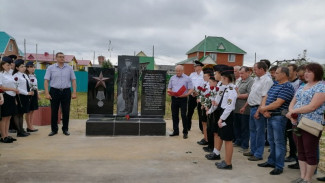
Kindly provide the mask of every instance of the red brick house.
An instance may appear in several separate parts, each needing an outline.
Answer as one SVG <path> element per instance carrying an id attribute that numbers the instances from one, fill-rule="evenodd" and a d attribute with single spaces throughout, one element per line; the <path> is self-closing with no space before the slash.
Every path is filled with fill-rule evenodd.
<path id="1" fill-rule="evenodd" d="M 195 46 L 187 52 L 187 59 L 177 63 L 184 66 L 184 73 L 188 75 L 192 72 L 194 72 L 193 61 L 198 60 L 205 64 L 211 64 L 211 60 L 215 62 L 215 64 L 223 64 L 231 66 L 237 66 L 235 65 L 243 66 L 244 55 L 246 52 L 224 38 L 222 37 L 214 37 L 208 36 Z"/>

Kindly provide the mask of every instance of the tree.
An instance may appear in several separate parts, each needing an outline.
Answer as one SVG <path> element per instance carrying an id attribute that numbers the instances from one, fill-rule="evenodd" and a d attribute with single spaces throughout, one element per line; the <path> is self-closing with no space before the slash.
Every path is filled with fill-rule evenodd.
<path id="1" fill-rule="evenodd" d="M 107 59 L 107 60 L 103 62 L 102 67 L 103 68 L 113 68 L 113 66 L 109 59 Z"/>

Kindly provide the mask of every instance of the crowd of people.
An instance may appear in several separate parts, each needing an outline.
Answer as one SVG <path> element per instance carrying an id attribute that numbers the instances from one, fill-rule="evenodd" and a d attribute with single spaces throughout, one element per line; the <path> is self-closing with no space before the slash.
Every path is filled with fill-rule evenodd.
<path id="1" fill-rule="evenodd" d="M 1 137 L 0 141 L 4 143 L 11 143 L 17 140 L 17 139 L 9 135 L 9 129 L 11 125 L 11 131 L 13 130 L 17 132 L 17 137 L 26 137 L 33 133 L 39 130 L 34 128 L 31 120 L 33 115 L 33 111 L 38 110 L 38 92 L 37 79 L 34 73 L 35 69 L 33 62 L 27 62 L 25 65 L 24 60 L 20 59 L 13 55 L 9 57 L 3 57 L 0 66 L 0 87 L 1 91 L 0 95 L 1 113 L 1 119 L 0 123 Z M 24 113 L 27 127 L 26 130 L 23 127 L 23 120 Z"/>
<path id="2" fill-rule="evenodd" d="M 183 138 L 187 140 L 192 124 L 192 118 L 195 108 L 197 108 L 199 119 L 199 127 L 203 134 L 203 138 L 196 143 L 204 146 L 203 150 L 209 153 L 204 156 L 209 160 L 221 160 L 221 147 L 225 144 L 224 160 L 215 163 L 218 169 L 232 170 L 233 164 L 232 158 L 234 146 L 239 147 L 241 152 L 251 161 L 262 161 L 265 147 L 268 146 L 269 155 L 266 161 L 257 164 L 258 167 L 271 168 L 270 175 L 282 175 L 285 162 L 297 162 L 287 166 L 293 169 L 300 169 L 300 177 L 292 181 L 296 183 L 303 182 L 310 182 L 319 162 L 319 141 L 322 134 L 322 129 L 315 135 L 297 125 L 305 118 L 319 125 L 325 125 L 324 119 L 325 101 L 325 84 L 323 80 L 324 69 L 319 63 L 310 63 L 299 66 L 293 64 L 271 67 L 269 60 L 263 60 L 255 63 L 252 69 L 245 66 L 238 66 L 232 67 L 225 65 L 203 65 L 200 61 L 195 61 L 194 66 L 195 71 L 188 76 L 184 72 L 184 68 L 181 64 L 176 66 L 176 75 L 172 76 L 168 85 L 168 93 L 171 97 L 171 105 L 173 125 L 173 133 L 169 136 L 179 136 L 179 110 L 180 108 L 183 127 Z M 287 142 L 290 144 L 287 153 Z M 317 180 L 325 181 L 324 177 Z"/>
<path id="3" fill-rule="evenodd" d="M 14 55 L 1 57 L 0 70 L 0 119 L 0 128 L 1 136 L 0 141 L 3 143 L 12 143 L 18 140 L 8 134 L 10 133 L 17 133 L 17 137 L 26 137 L 39 130 L 34 128 L 32 119 L 34 111 L 38 109 L 38 100 L 39 100 L 37 79 L 35 73 L 35 67 L 33 61 L 26 62 Z M 61 106 L 63 127 L 62 128 L 63 134 L 67 136 L 71 134 L 68 130 L 69 121 L 70 105 L 71 98 L 76 98 L 76 78 L 73 70 L 69 65 L 65 63 L 63 52 L 57 52 L 56 57 L 57 62 L 47 68 L 44 78 L 45 97 L 50 100 L 51 106 L 51 131 L 48 136 L 56 135 L 58 131 L 58 112 L 59 108 Z M 26 127 L 26 131 L 23 127 L 24 117 L 25 115 Z M 73 90 L 71 93 L 71 84 Z M 50 90 L 48 89 L 50 84 Z"/>

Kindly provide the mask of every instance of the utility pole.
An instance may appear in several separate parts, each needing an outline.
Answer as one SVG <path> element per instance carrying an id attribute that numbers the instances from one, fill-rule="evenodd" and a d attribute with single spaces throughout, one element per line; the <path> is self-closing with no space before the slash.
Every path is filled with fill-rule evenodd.
<path id="1" fill-rule="evenodd" d="M 36 70 L 38 66 L 38 61 L 36 60 L 38 60 L 37 56 L 38 50 L 38 45 L 36 43 L 36 59 L 35 57 L 36 61 Z"/>
<path id="2" fill-rule="evenodd" d="M 93 64 L 95 64 L 95 52 L 94 50 L 93 60 Z"/>
<path id="3" fill-rule="evenodd" d="M 111 46 L 111 40 L 109 40 L 108 50 L 110 55 L 110 61 L 111 59 L 111 51 L 113 51 L 113 48 Z"/>
<path id="4" fill-rule="evenodd" d="M 26 39 L 24 39 L 24 60 L 26 60 Z"/>
<path id="5" fill-rule="evenodd" d="M 206 54 L 206 36 L 205 34 L 204 45 L 204 58 Z M 199 59 L 199 58 L 198 57 L 198 59 Z"/>
<path id="6" fill-rule="evenodd" d="M 154 44 L 153 47 L 153 52 L 152 57 L 154 57 Z"/>

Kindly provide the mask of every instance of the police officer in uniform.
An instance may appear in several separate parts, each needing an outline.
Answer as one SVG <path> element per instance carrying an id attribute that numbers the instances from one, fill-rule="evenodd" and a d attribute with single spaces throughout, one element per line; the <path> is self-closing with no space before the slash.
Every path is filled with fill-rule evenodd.
<path id="1" fill-rule="evenodd" d="M 201 84 L 204 80 L 203 79 L 203 73 L 202 68 L 204 65 L 204 64 L 197 60 L 194 61 L 194 66 L 195 72 L 192 72 L 189 77 L 192 81 L 193 85 L 195 89 L 196 90 Z M 188 129 L 189 131 L 191 128 L 192 122 L 192 118 L 194 111 L 194 109 L 198 106 L 196 98 L 197 98 L 196 93 L 197 92 L 193 92 L 188 98 L 188 104 L 187 117 L 188 123 L 187 121 Z M 200 115 L 199 116 L 199 127 L 201 131 L 203 131 L 202 124 L 202 119 Z M 198 114 L 202 112 L 200 107 L 198 107 L 197 110 L 198 110 Z"/>
<path id="2" fill-rule="evenodd" d="M 226 69 L 221 72 L 222 78 L 222 84 L 225 85 L 225 89 L 221 100 L 221 115 L 219 119 L 218 120 L 217 118 L 219 130 L 218 128 L 218 134 L 221 140 L 225 141 L 225 160 L 219 163 L 216 163 L 217 168 L 220 169 L 226 169 L 231 170 L 232 168 L 233 143 L 232 142 L 234 138 L 233 125 L 233 121 L 234 115 L 233 110 L 235 109 L 235 105 L 237 97 L 237 93 L 235 89 L 236 85 L 232 83 L 235 82 L 234 71 L 233 67 L 227 67 Z"/>

